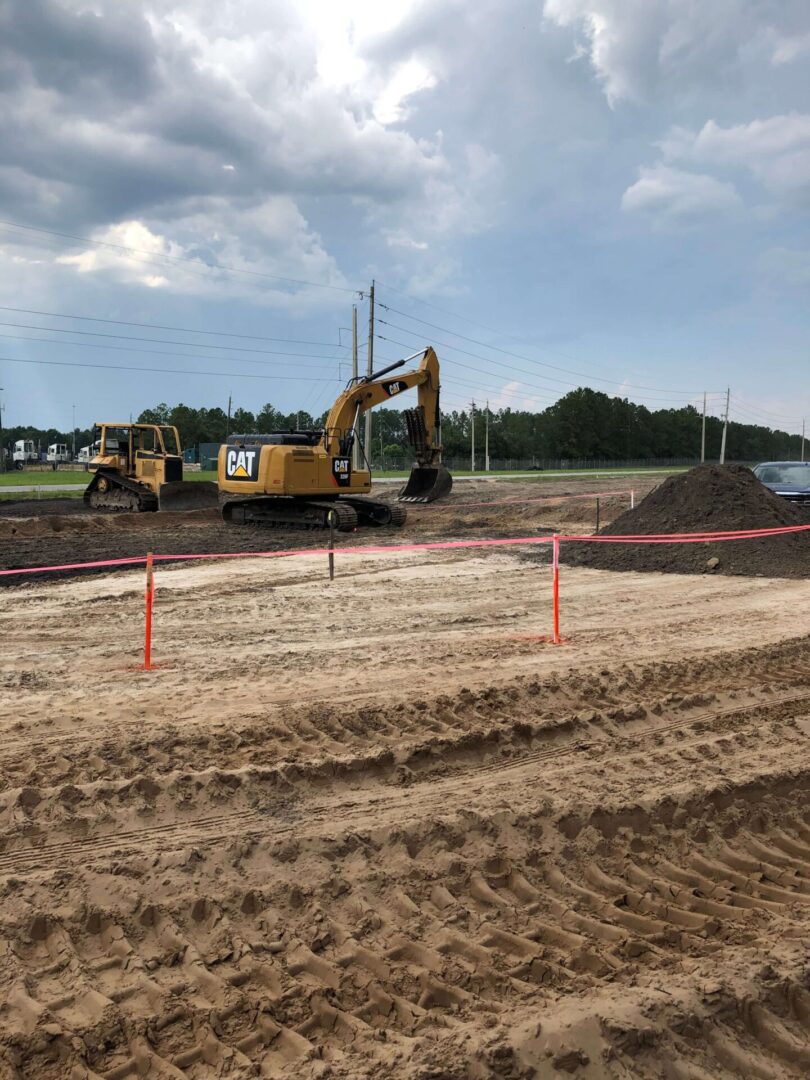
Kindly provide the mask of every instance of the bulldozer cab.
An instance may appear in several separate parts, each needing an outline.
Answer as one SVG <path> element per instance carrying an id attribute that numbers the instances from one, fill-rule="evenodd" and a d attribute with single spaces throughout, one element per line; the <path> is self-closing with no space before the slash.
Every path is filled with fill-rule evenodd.
<path id="1" fill-rule="evenodd" d="M 182 453 L 178 429 L 171 425 L 124 423 L 104 423 L 95 425 L 98 435 L 98 450 L 88 467 L 97 473 L 97 481 L 87 489 L 97 504 L 102 505 L 101 493 L 122 487 L 139 499 L 142 507 L 166 510 L 184 510 L 208 508 L 217 505 L 217 486 L 208 482 L 184 482 Z"/>
<path id="2" fill-rule="evenodd" d="M 126 476 L 147 482 L 153 477 L 162 482 L 182 479 L 182 460 L 179 435 L 175 427 L 167 425 L 133 424 L 102 424 L 96 426 L 98 450 L 90 466 L 112 468 Z"/>

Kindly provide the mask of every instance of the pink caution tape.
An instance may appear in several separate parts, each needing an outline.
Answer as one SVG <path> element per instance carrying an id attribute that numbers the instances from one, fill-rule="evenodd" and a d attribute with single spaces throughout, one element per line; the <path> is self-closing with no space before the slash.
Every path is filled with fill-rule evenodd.
<path id="1" fill-rule="evenodd" d="M 407 551 L 448 549 L 549 543 L 553 540 L 551 536 L 539 537 L 430 542 L 418 544 L 384 545 L 364 545 L 336 548 L 334 553 L 347 554 L 357 554 L 394 553 Z M 171 554 L 153 554 L 153 561 L 182 561 L 245 558 L 270 558 L 309 555 L 322 556 L 329 553 L 329 548 L 304 548 L 262 552 Z M 0 576 L 40 573 L 130 565 L 146 564 L 146 555 L 118 559 L 79 563 L 0 570 Z"/>
<path id="2" fill-rule="evenodd" d="M 633 543 L 698 543 L 752 539 L 810 531 L 809 524 L 768 529 L 624 536 L 606 535 L 558 535 L 558 542 L 574 542 L 628 544 Z M 553 542 L 554 536 L 527 537 L 428 542 L 405 544 L 360 545 L 334 549 L 338 554 L 387 554 L 431 550 L 448 550 L 546 544 Z M 277 558 L 308 555 L 323 556 L 329 553 L 329 548 L 304 548 L 262 552 L 237 552 L 190 554 L 157 554 L 153 556 L 154 562 L 172 562 L 243 558 Z M 146 564 L 146 555 L 79 563 L 0 570 L 0 576 L 18 575 Z"/>
<path id="3" fill-rule="evenodd" d="M 642 534 L 622 536 L 614 535 L 578 535 L 560 536 L 561 540 L 576 542 L 602 543 L 696 543 L 752 539 L 796 533 L 810 530 L 810 524 L 795 526 L 789 526 L 766 529 L 705 532 L 700 533 Z"/>

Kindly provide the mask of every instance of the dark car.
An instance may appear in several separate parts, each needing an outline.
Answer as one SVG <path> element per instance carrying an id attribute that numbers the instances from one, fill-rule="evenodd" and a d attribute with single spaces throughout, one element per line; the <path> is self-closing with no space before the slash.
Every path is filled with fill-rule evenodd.
<path id="1" fill-rule="evenodd" d="M 788 500 L 799 503 L 810 503 L 810 463 L 793 461 L 763 462 L 754 467 L 753 471 L 755 476 L 767 487 L 776 494 Z"/>

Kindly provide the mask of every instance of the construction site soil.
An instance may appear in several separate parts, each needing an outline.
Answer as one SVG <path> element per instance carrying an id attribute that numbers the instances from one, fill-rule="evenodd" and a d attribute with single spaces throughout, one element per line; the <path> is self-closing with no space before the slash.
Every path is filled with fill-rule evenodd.
<path id="1" fill-rule="evenodd" d="M 666 479 L 634 508 L 618 515 L 602 533 L 624 536 L 777 528 L 787 526 L 810 524 L 810 509 L 786 501 L 765 488 L 747 468 L 737 465 L 705 465 Z M 570 545 L 564 552 L 564 562 L 610 570 L 632 570 L 689 573 L 712 571 L 727 574 L 799 577 L 810 576 L 810 533 L 796 533 L 771 538 L 686 544 L 582 544 Z"/>
<path id="2" fill-rule="evenodd" d="M 267 1077 L 301 1080 L 523 1080 L 538 1078 L 710 1080 L 801 1078 L 810 1073 L 810 682 L 810 581 L 799 579 L 644 573 L 621 575 L 576 566 L 563 568 L 563 647 L 548 644 L 550 573 L 508 548 L 344 555 L 330 583 L 322 556 L 160 565 L 155 610 L 155 671 L 140 670 L 143 572 L 37 581 L 4 590 L 0 612 L 0 1058 L 2 1080 L 150 1080 Z M 595 505 L 503 503 L 541 493 L 502 483 L 454 491 L 455 504 L 411 513 L 410 537 L 482 535 L 482 524 L 520 536 L 553 527 L 583 532 Z M 94 553 L 101 530 L 24 539 Z M 156 520 L 134 539 L 113 525 L 108 532 L 134 545 L 161 537 Z M 169 526 L 170 537 L 218 527 L 210 523 Z M 627 506 L 626 496 L 604 497 L 614 515 Z"/>
<path id="3" fill-rule="evenodd" d="M 81 500 L 40 500 L 32 503 L 0 504 L 0 569 L 58 565 L 155 554 L 197 554 L 276 551 L 290 548 L 322 547 L 327 535 L 321 530 L 306 531 L 239 527 L 223 523 L 217 510 L 148 514 L 89 512 Z M 590 492 L 612 492 L 633 483 L 638 493 L 649 490 L 661 476 L 599 479 L 591 476 L 555 481 L 472 481 L 459 484 L 447 500 L 427 506 L 409 506 L 406 526 L 397 530 L 364 529 L 355 533 L 336 535 L 337 546 L 473 536 L 502 536 L 543 534 L 558 528 L 595 530 L 596 503 Z M 600 496 L 600 521 L 609 521 L 628 505 L 630 493 Z M 394 499 L 396 488 L 381 484 L 374 498 Z M 0 587 L 18 583 L 18 579 L 0 577 Z M 58 509 L 53 513 L 42 512 L 52 501 Z M 43 580 L 51 575 L 33 575 Z"/>

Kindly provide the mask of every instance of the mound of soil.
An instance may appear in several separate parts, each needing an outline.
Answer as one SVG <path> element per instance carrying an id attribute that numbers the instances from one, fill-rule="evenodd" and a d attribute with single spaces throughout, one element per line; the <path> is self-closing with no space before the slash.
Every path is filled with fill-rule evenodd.
<path id="1" fill-rule="evenodd" d="M 668 479 L 643 499 L 636 508 L 625 512 L 600 531 L 600 535 L 643 535 L 770 528 L 810 523 L 810 513 L 773 494 L 758 481 L 750 470 L 740 465 L 703 465 Z M 563 545 L 563 559 L 569 563 L 603 569 L 690 573 L 713 572 L 751 576 L 810 577 L 810 532 L 750 540 L 679 544 L 590 544 L 586 542 Z"/>

